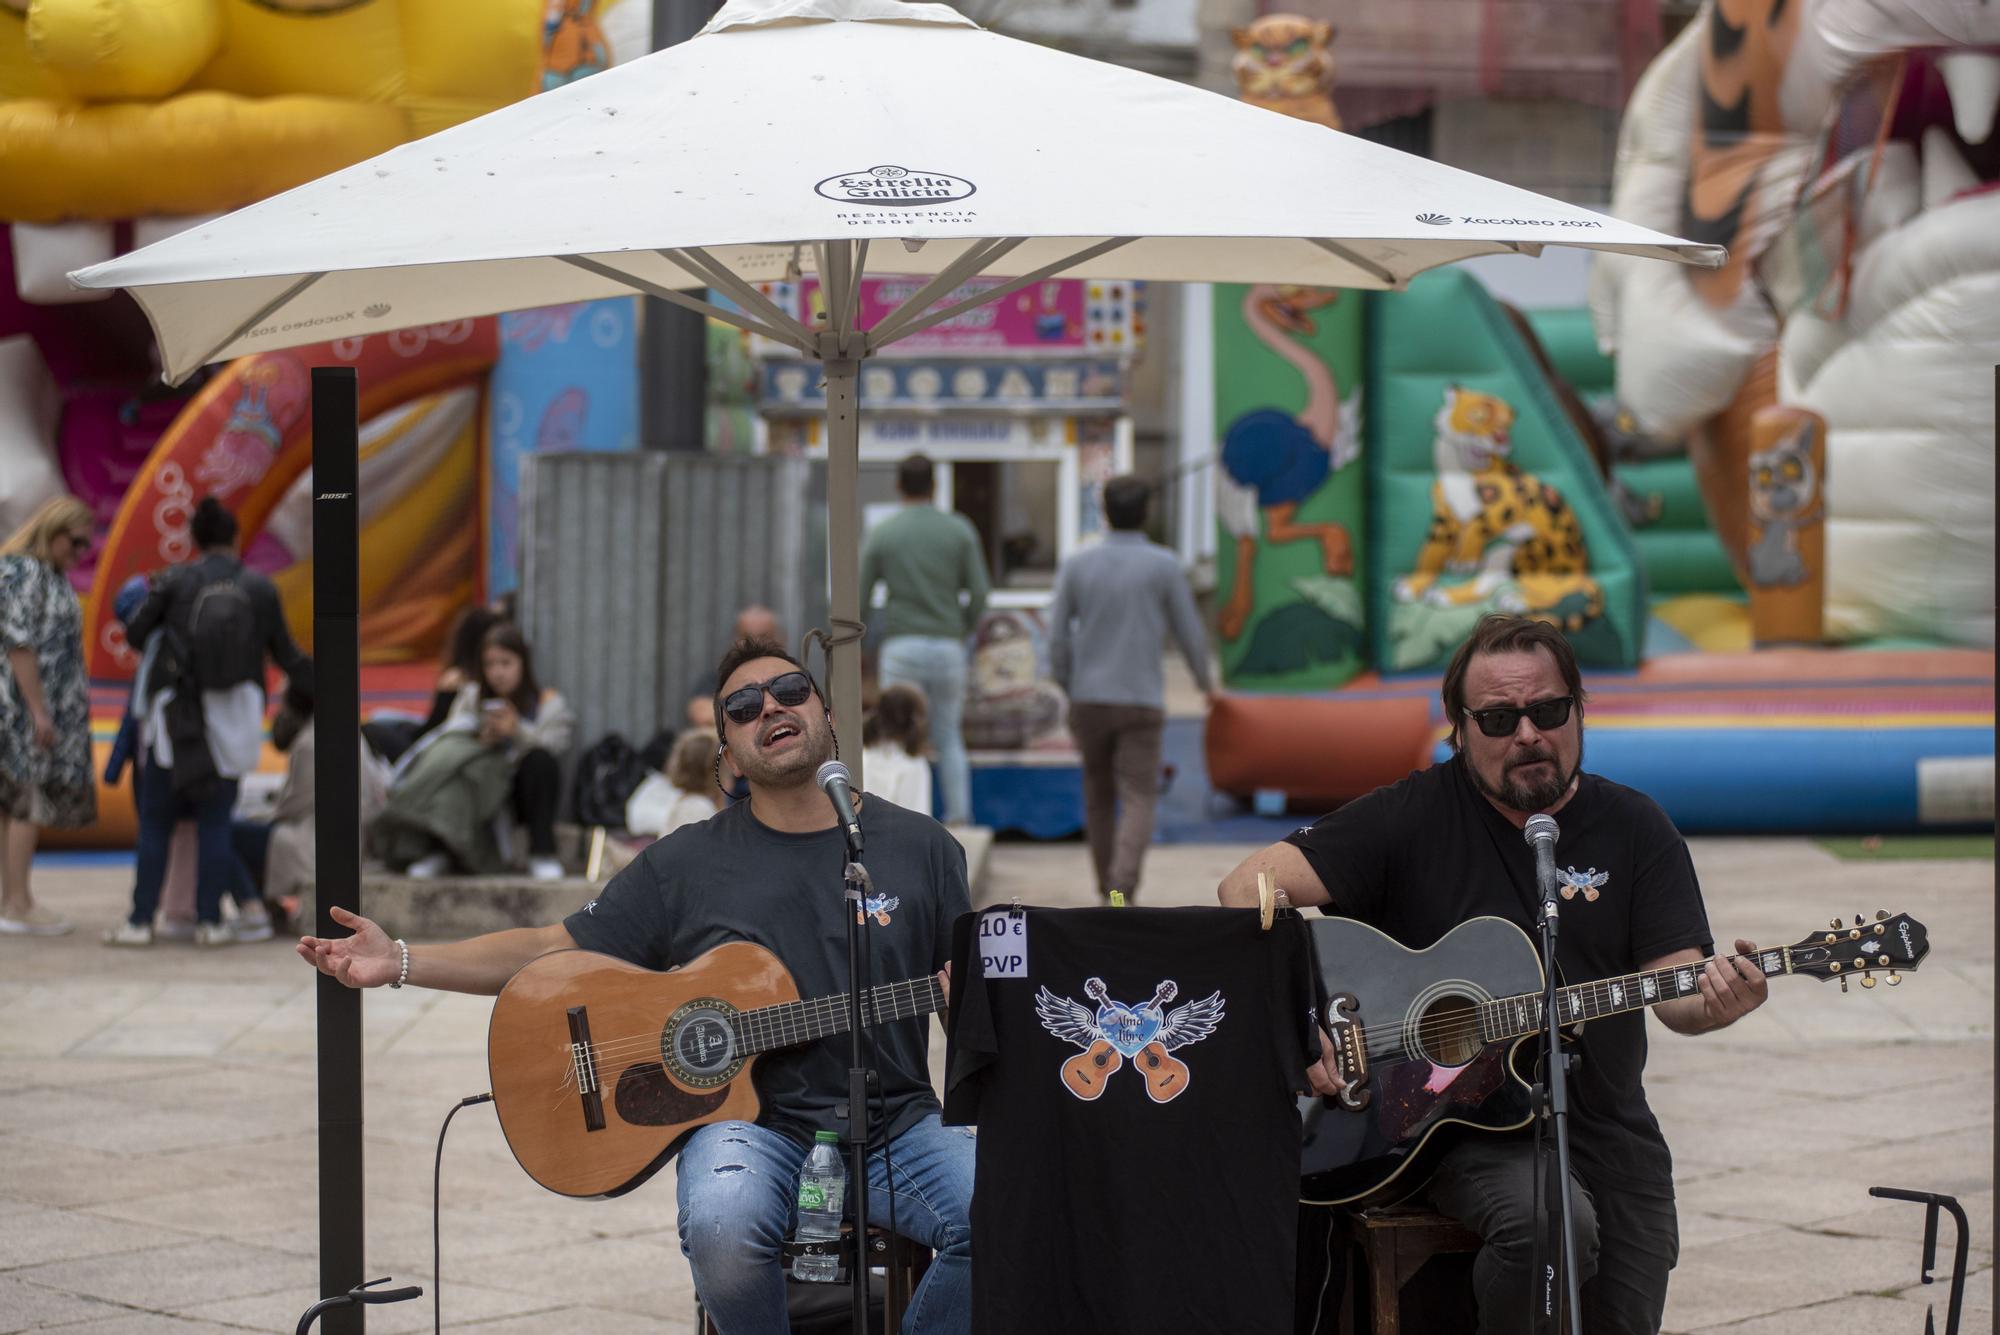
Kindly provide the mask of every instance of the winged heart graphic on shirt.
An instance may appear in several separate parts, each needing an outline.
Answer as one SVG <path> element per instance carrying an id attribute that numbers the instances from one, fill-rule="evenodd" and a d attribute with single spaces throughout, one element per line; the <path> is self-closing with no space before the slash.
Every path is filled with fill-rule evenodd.
<path id="1" fill-rule="evenodd" d="M 1158 984 L 1151 999 L 1137 1007 L 1111 1000 L 1103 980 L 1093 977 L 1086 980 L 1083 988 L 1096 1004 L 1095 1009 L 1041 987 L 1036 998 L 1036 1012 L 1048 1033 L 1085 1050 L 1061 1064 L 1061 1083 L 1080 1100 L 1093 1101 L 1101 1095 L 1109 1078 L 1129 1060 L 1144 1079 L 1146 1092 L 1156 1103 L 1168 1103 L 1186 1090 L 1190 1079 L 1189 1067 L 1170 1053 L 1212 1035 L 1224 1016 L 1224 999 L 1219 991 L 1168 1012 L 1164 1007 L 1178 995 L 1178 985 L 1169 979 Z"/>
<path id="2" fill-rule="evenodd" d="M 893 896 L 870 894 L 863 900 L 863 916 L 873 916 L 878 924 L 885 927 L 890 925 L 892 912 L 899 907 L 900 901 L 899 897 Z"/>
<path id="3" fill-rule="evenodd" d="M 1609 881 L 1609 872 L 1598 872 L 1593 866 L 1579 873 L 1574 867 L 1557 869 L 1557 877 L 1563 884 L 1560 893 L 1565 900 L 1572 899 L 1580 891 L 1584 896 L 1586 902 L 1594 902 L 1599 896 L 1600 889 Z"/>

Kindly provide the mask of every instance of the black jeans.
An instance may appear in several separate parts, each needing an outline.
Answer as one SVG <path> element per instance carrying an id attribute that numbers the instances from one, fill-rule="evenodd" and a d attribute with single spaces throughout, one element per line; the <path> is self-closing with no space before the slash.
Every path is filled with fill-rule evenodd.
<path id="1" fill-rule="evenodd" d="M 560 798 L 560 767 L 556 759 L 546 750 L 537 748 L 524 753 L 515 770 L 511 789 L 512 805 L 515 818 L 528 829 L 530 856 L 555 858 L 557 847 L 554 825 Z"/>
<path id="2" fill-rule="evenodd" d="M 1485 1240 L 1473 1266 L 1480 1335 L 1510 1335 L 1530 1329 L 1535 1144 L 1532 1135 L 1468 1137 L 1442 1157 L 1431 1185 L 1432 1203 Z M 1592 1192 L 1573 1169 L 1569 1195 L 1573 1207 L 1583 1328 L 1590 1335 L 1659 1335 L 1669 1274 L 1678 1258 L 1677 1218 L 1672 1194 L 1656 1196 L 1618 1186 Z"/>

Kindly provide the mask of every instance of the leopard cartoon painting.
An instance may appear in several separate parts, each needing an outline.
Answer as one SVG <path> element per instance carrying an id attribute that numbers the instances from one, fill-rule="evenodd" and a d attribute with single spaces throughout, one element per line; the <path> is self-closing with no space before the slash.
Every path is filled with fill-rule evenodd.
<path id="1" fill-rule="evenodd" d="M 1515 409 L 1503 398 L 1451 385 L 1435 419 L 1433 519 L 1412 571 L 1392 584 L 1394 600 L 1401 605 L 1422 602 L 1437 608 L 1481 607 L 1537 617 L 1574 631 L 1603 612 L 1603 592 L 1590 574 L 1587 550 L 1579 520 L 1556 488 L 1513 464 L 1508 457 Z"/>

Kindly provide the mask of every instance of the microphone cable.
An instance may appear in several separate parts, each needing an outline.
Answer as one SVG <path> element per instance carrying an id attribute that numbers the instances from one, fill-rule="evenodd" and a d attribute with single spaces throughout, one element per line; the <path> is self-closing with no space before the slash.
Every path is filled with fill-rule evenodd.
<path id="1" fill-rule="evenodd" d="M 441 1335 L 441 1247 L 440 1240 L 442 1156 L 446 1134 L 457 1111 L 494 1100 L 491 1091 L 461 1099 L 453 1106 L 441 1125 L 434 1164 L 433 1197 L 433 1277 L 434 1335 Z"/>

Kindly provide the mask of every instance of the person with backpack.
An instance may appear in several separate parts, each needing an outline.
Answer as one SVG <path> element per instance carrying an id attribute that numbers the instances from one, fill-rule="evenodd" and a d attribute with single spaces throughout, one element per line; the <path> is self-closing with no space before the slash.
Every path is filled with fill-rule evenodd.
<path id="1" fill-rule="evenodd" d="M 127 922 L 106 938 L 112 945 L 149 945 L 174 824 L 186 816 L 197 824 L 196 945 L 212 946 L 271 937 L 266 906 L 242 888 L 231 840 L 231 818 L 241 776 L 256 769 L 263 749 L 266 657 L 292 679 L 310 685 L 311 662 L 292 640 L 274 584 L 244 566 L 236 550 L 238 527 L 235 517 L 212 496 L 198 502 L 189 524 L 197 556 L 158 575 L 127 627 L 128 643 L 143 651 L 154 636 L 162 636 L 149 684 L 135 787 L 138 833 L 133 903 Z M 222 923 L 220 908 L 224 891 L 240 895 L 237 928 Z"/>

